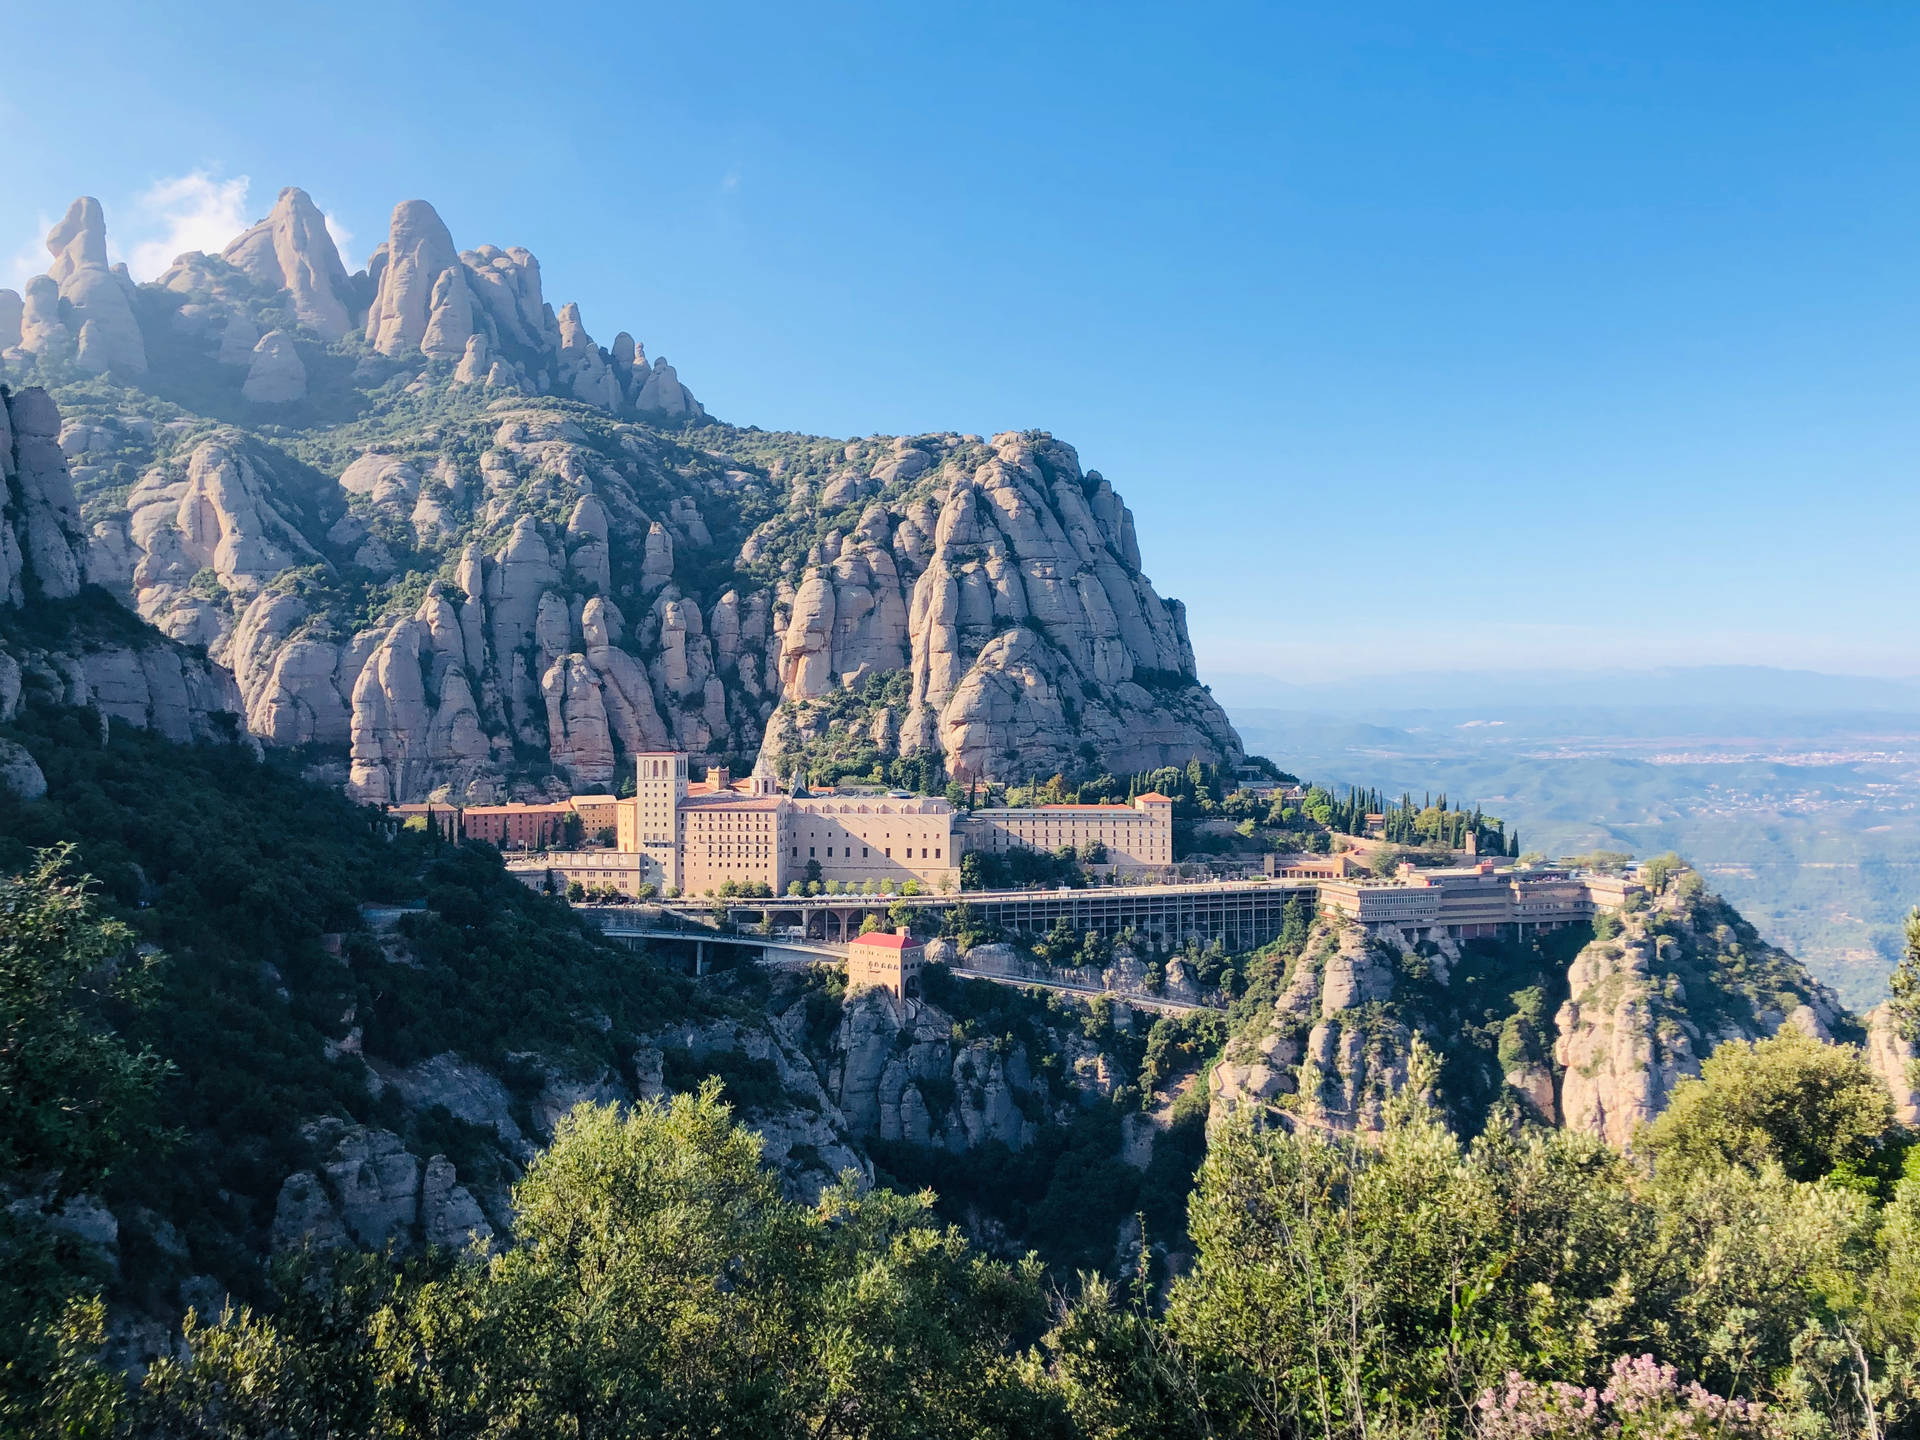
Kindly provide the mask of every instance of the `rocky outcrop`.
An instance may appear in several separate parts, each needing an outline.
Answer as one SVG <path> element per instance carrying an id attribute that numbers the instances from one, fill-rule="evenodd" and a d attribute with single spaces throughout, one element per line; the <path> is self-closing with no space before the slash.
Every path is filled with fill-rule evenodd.
<path id="1" fill-rule="evenodd" d="M 781 633 L 780 676 L 787 701 L 764 747 L 772 761 L 819 738 L 819 720 L 805 704 L 873 674 L 907 667 L 914 683 L 897 741 L 900 753 L 935 752 L 955 778 L 1002 778 L 1017 769 L 1073 771 L 1091 751 L 1113 770 L 1239 758 L 1239 741 L 1223 712 L 1197 683 L 1181 607 L 1161 600 L 1140 573 L 1130 517 L 1101 476 L 1083 473 L 1071 448 L 1043 435 L 1006 434 L 984 447 L 950 438 L 892 443 L 870 467 L 870 480 L 911 489 L 865 507 L 849 531 L 830 533 L 788 603 Z M 860 468 L 844 468 L 826 477 L 821 505 L 857 503 L 863 494 Z M 945 458 L 935 472 L 932 450 Z"/>
<path id="2" fill-rule="evenodd" d="M 851 1143 L 846 1119 L 823 1086 L 799 1039 L 805 1023 L 804 1007 L 795 1007 L 774 1018 L 770 1027 L 731 1020 L 684 1024 L 654 1037 L 656 1064 L 663 1054 L 693 1068 L 728 1062 L 759 1068 L 779 1083 L 776 1094 L 757 1096 L 742 1108 L 742 1118 L 762 1137 L 762 1158 L 781 1172 L 785 1188 L 792 1197 L 810 1202 L 849 1170 L 861 1182 L 871 1183 L 872 1165 Z"/>
<path id="3" fill-rule="evenodd" d="M 1212 1121 L 1245 1111 L 1258 1122 L 1348 1132 L 1379 1128 L 1389 1099 L 1408 1082 L 1416 1036 L 1444 1062 L 1437 1100 L 1469 1130 L 1500 1104 L 1628 1148 L 1638 1128 L 1661 1113 L 1681 1079 L 1700 1073 L 1700 1061 L 1726 1039 L 1759 1039 L 1791 1026 L 1823 1039 L 1851 1042 L 1869 1038 L 1793 958 L 1767 945 L 1738 914 L 1684 872 L 1660 894 L 1600 918 L 1599 935 L 1573 958 L 1564 975 L 1544 966 L 1506 998 L 1514 1008 L 1504 1016 L 1457 978 L 1461 965 L 1521 979 L 1530 950 L 1510 940 L 1503 955 L 1463 954 L 1468 944 L 1444 938 L 1412 939 L 1390 931 L 1370 937 L 1337 915 L 1319 919 L 1277 982 L 1273 1004 L 1230 1038 L 1210 1077 Z M 1911 1048 L 1886 1029 L 1871 1036 L 1870 1055 L 1905 1104 L 1916 1098 L 1900 1057 Z M 1565 996 L 1551 1018 L 1547 1008 L 1553 996 Z"/>
<path id="4" fill-rule="evenodd" d="M 323 215 L 304 190 L 290 186 L 281 191 L 270 214 L 228 245 L 220 257 L 268 289 L 282 291 L 290 298 L 299 325 L 326 342 L 338 341 L 350 332 L 349 280 Z"/>
<path id="5" fill-rule="evenodd" d="M 243 397 L 256 404 L 279 405 L 302 400 L 307 396 L 307 373 L 291 335 L 284 330 L 275 330 L 262 337 L 252 352 L 247 377 L 242 386 Z"/>
<path id="6" fill-rule="evenodd" d="M 22 705 L 39 704 L 93 707 L 106 719 L 152 729 L 174 741 L 227 741 L 244 734 L 239 698 L 229 673 L 158 637 L 148 645 L 110 644 L 75 634 L 67 644 L 43 646 L 10 642 L 11 648 L 0 647 L 0 722 L 12 717 Z"/>
<path id="7" fill-rule="evenodd" d="M 1077 1025 L 1049 1031 L 1048 1044 L 1065 1062 L 1043 1070 L 1022 1043 L 966 1037 L 944 1011 L 923 1000 L 904 1008 L 887 992 L 866 990 L 848 996 L 829 1047 L 819 1059 L 825 1087 L 853 1136 L 939 1147 L 959 1153 L 996 1140 L 1017 1151 L 1032 1143 L 1043 1120 L 1069 1123 L 1084 1102 L 1112 1090 L 1111 1068 L 1087 1044 Z M 797 1029 L 805 1014 L 798 1005 L 775 1016 L 775 1028 Z"/>
<path id="8" fill-rule="evenodd" d="M 23 326 L 22 348 L 51 357 L 65 354 L 70 346 L 73 360 L 83 369 L 98 372 L 111 370 L 136 377 L 147 369 L 146 347 L 132 304 L 133 285 L 123 266 L 108 265 L 105 218 L 98 200 L 84 196 L 73 203 L 63 219 L 47 235 L 46 246 L 53 259 L 46 276 L 57 289 L 60 319 L 48 318 L 44 287 L 36 294 L 33 282 L 29 282 L 28 306 L 36 311 L 31 337 Z"/>
<path id="9" fill-rule="evenodd" d="M 1381 1010 L 1395 995 L 1395 961 L 1402 952 L 1394 942 L 1373 939 L 1337 919 L 1318 924 L 1290 969 L 1276 1001 L 1260 1021 L 1233 1038 L 1209 1076 L 1211 1124 L 1239 1111 L 1249 1113 L 1256 1122 L 1343 1132 L 1378 1130 L 1383 1122 L 1386 1103 L 1407 1080 L 1413 1032 L 1403 1020 Z"/>
<path id="10" fill-rule="evenodd" d="M 456 359 L 462 356 L 473 332 L 472 305 L 464 268 L 448 230 L 430 203 L 412 199 L 395 206 L 387 240 L 369 266 L 377 287 L 365 328 L 366 342 L 382 355 L 424 354 L 430 357 Z"/>
<path id="11" fill-rule="evenodd" d="M 30 387 L 0 397 L 0 559 L 0 601 L 19 605 L 32 596 L 59 600 L 77 594 L 85 574 L 87 541 L 66 457 L 59 444 L 61 425 L 57 408 L 43 387 Z"/>
<path id="12" fill-rule="evenodd" d="M 1860 1038 L 1833 996 L 1787 954 L 1767 945 L 1737 913 L 1702 888 L 1691 872 L 1683 872 L 1646 906 L 1623 914 L 1574 958 L 1567 975 L 1568 997 L 1555 1019 L 1554 1063 L 1561 1073 L 1558 1106 L 1562 1123 L 1626 1148 L 1639 1127 L 1661 1113 L 1680 1079 L 1699 1073 L 1700 1061 L 1725 1039 L 1763 1039 L 1789 1024 L 1821 1039 Z"/>
<path id="13" fill-rule="evenodd" d="M 446 785 L 464 796 L 492 757 L 490 741 L 482 729 L 478 702 L 466 668 L 464 634 L 448 601 L 435 591 L 427 596 L 414 616 L 396 623 L 377 640 L 353 682 L 350 723 L 350 792 L 375 803 L 413 799 Z"/>
<path id="14" fill-rule="evenodd" d="M 1915 1069 L 1920 1060 L 1920 1048 L 1905 1032 L 1904 1024 L 1888 1001 L 1868 1012 L 1866 1018 L 1867 1035 L 1866 1054 L 1868 1061 L 1893 1098 L 1896 1120 L 1909 1127 L 1920 1124 L 1920 1072 Z"/>
<path id="15" fill-rule="evenodd" d="M 282 1184 L 269 1237 L 275 1251 L 355 1245 L 376 1251 L 393 1244 L 403 1249 L 419 1243 L 454 1249 L 496 1233 L 472 1193 L 459 1183 L 453 1166 L 444 1156 L 434 1155 L 423 1163 L 390 1131 L 326 1120 L 306 1126 L 306 1138 L 325 1157 L 315 1169 L 296 1172 Z"/>
<path id="16" fill-rule="evenodd" d="M 13 741 L 0 739 L 0 787 L 22 800 L 32 801 L 44 797 L 47 792 L 47 784 L 44 774 L 32 755 L 24 747 Z"/>
<path id="17" fill-rule="evenodd" d="M 663 356 L 652 363 L 644 378 L 633 392 L 632 408 L 641 414 L 657 416 L 673 421 L 705 418 L 706 411 L 679 380 L 676 372 Z"/>
<path id="18" fill-rule="evenodd" d="M 1596 1135 L 1619 1148 L 1628 1146 L 1639 1127 L 1659 1115 L 1680 1078 L 1699 1074 L 1699 1047 L 1704 1037 L 1667 986 L 1653 978 L 1651 946 L 1638 938 L 1591 944 L 1576 958 L 1567 976 L 1571 995 L 1555 1020 L 1559 1035 L 1553 1058 L 1563 1072 L 1560 1106 L 1567 1127 Z"/>
<path id="19" fill-rule="evenodd" d="M 94 547 L 103 557 L 120 555 L 127 570 L 116 578 L 128 591 L 138 612 L 172 638 L 218 650 L 235 619 L 233 598 L 242 603 L 288 569 L 322 560 L 270 483 L 257 447 L 238 432 L 224 431 L 194 446 L 183 459 L 171 458 L 148 469 L 127 498 L 124 528 L 111 524 L 95 532 Z M 209 572 L 220 594 L 194 585 L 201 572 Z"/>
<path id="20" fill-rule="evenodd" d="M 18 351 L 21 343 L 24 312 L 24 302 L 20 294 L 12 289 L 0 287 L 0 361 L 4 361 L 9 351 Z"/>
<path id="21" fill-rule="evenodd" d="M 8 587 L 21 585 L 35 543 L 47 593 L 70 593 L 86 577 L 122 594 L 144 618 L 231 671 L 254 733 L 274 743 L 348 743 L 357 794 L 407 800 L 453 785 L 452 799 L 493 798 L 530 752 L 581 783 L 602 783 L 636 747 L 669 744 L 742 759 L 758 750 L 778 769 L 838 736 L 886 756 L 934 756 L 956 777 L 1234 759 L 1240 742 L 1195 677 L 1182 613 L 1141 576 L 1131 518 L 1105 481 L 1044 433 L 805 443 L 804 465 L 759 432 L 716 432 L 696 447 L 661 431 L 705 418 L 673 370 L 623 331 L 606 350 L 589 335 L 578 307 L 547 304 L 537 260 L 521 248 L 460 250 L 430 204 L 402 203 L 365 275 L 347 276 L 313 200 L 292 188 L 219 256 L 186 254 L 141 296 L 138 314 L 165 328 L 169 379 L 221 387 L 293 432 L 307 414 L 391 386 L 431 420 L 381 431 L 378 448 L 309 470 L 269 440 L 172 416 L 136 439 L 91 396 L 85 424 L 119 440 L 73 450 L 85 515 L 50 474 L 10 528 L 20 561 L 0 547 Z M 106 274 L 99 208 L 82 202 L 59 231 L 56 268 L 19 303 L 20 354 L 72 355 L 75 309 L 60 287 Z M 422 578 L 440 578 L 457 643 L 409 639 Z M 397 657 L 418 649 L 431 673 L 410 687 Z M 890 676 L 884 707 L 847 698 Z M 80 528 L 90 534 L 80 562 L 63 563 Z M 139 416 L 139 392 L 126 390 L 119 417 Z M 594 407 L 593 421 L 541 396 Z M 244 640 L 240 623 L 270 593 Z"/>

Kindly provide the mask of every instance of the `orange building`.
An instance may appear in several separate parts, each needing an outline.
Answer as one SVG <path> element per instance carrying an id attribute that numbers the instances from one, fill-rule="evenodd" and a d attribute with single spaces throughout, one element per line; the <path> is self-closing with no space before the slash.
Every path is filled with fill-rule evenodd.
<path id="1" fill-rule="evenodd" d="M 892 933 L 877 931 L 858 936 L 849 945 L 847 968 L 848 989 L 871 988 L 887 989 L 900 1001 L 919 993 L 919 978 L 924 967 L 924 947 L 904 929 Z"/>
<path id="2" fill-rule="evenodd" d="M 574 813 L 572 806 L 565 802 L 468 807 L 461 812 L 462 831 L 467 839 L 486 841 L 503 850 L 544 848 L 564 843 L 566 818 Z"/>

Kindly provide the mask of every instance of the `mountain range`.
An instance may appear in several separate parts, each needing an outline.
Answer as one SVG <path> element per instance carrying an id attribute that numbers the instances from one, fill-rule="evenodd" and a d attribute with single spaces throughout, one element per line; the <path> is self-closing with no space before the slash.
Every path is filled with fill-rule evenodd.
<path id="1" fill-rule="evenodd" d="M 49 270 L 0 300 L 16 556 L 0 552 L 0 587 L 58 598 L 95 584 L 191 651 L 185 661 L 140 654 L 100 637 L 81 654 L 15 648 L 0 693 L 32 683 L 189 735 L 229 713 L 264 745 L 304 747 L 358 799 L 482 801 L 607 786 L 634 752 L 671 747 L 787 775 L 987 779 L 1241 758 L 1234 727 L 1198 681 L 1183 608 L 1151 587 L 1128 510 L 1106 480 L 1045 431 L 827 439 L 718 423 L 668 365 L 624 331 L 599 346 L 575 306 L 547 302 L 536 258 L 520 247 L 459 250 L 430 204 L 406 200 L 363 270 L 348 272 L 313 200 L 289 187 L 266 216 L 215 255 L 187 253 L 148 285 L 109 262 L 103 208 L 83 197 L 48 234 Z"/>

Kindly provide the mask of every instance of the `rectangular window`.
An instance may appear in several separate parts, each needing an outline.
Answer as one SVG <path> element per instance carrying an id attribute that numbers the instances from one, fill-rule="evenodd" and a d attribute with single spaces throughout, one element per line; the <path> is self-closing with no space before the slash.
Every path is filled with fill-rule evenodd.
<path id="1" fill-rule="evenodd" d="M 891 848 L 889 847 L 885 849 L 884 854 L 886 858 L 891 858 Z"/>
<path id="2" fill-rule="evenodd" d="M 815 847 L 810 846 L 808 850 L 809 856 L 812 859 L 815 855 Z"/>
<path id="3" fill-rule="evenodd" d="M 862 846 L 862 858 L 868 858 L 869 852 L 868 847 Z"/>

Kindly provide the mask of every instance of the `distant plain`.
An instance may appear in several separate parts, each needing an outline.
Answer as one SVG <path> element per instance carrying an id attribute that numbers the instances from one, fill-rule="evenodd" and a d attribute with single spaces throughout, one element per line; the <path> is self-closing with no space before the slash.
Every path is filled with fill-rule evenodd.
<path id="1" fill-rule="evenodd" d="M 1886 976 L 1899 955 L 1903 917 L 1920 899 L 1920 691 L 1905 682 L 1729 668 L 1577 676 L 1428 676 L 1308 687 L 1230 677 L 1214 684 L 1251 750 L 1321 784 L 1374 786 L 1390 795 L 1439 793 L 1517 825 L 1523 848 L 1556 857 L 1604 848 L 1647 855 L 1673 849 L 1689 859 L 1773 941 L 1791 950 L 1857 1010 L 1884 998 Z"/>

